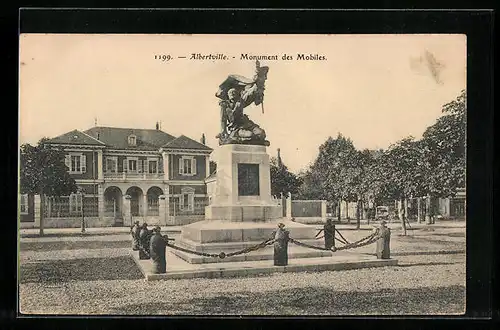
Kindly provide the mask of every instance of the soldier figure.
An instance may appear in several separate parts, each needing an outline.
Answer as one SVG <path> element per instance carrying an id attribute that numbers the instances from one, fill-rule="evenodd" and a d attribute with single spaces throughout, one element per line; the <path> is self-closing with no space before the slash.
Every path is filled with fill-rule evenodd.
<path id="1" fill-rule="evenodd" d="M 140 259 L 150 259 L 149 255 L 150 251 L 149 250 L 150 246 L 149 245 L 149 241 L 151 236 L 151 232 L 147 227 L 147 223 L 143 223 L 142 227 L 140 231 L 139 239 L 140 245 L 140 253 L 139 255 Z"/>
<path id="2" fill-rule="evenodd" d="M 139 221 L 135 221 L 134 225 L 131 228 L 132 245 L 132 250 L 135 251 L 139 250 L 139 236 L 140 230 Z"/>
<path id="3" fill-rule="evenodd" d="M 166 273 L 166 248 L 168 240 L 168 235 L 161 235 L 161 228 L 157 225 L 153 230 L 153 234 L 150 241 L 150 256 L 153 264 L 152 273 L 157 274 Z"/>
<path id="4" fill-rule="evenodd" d="M 275 241 L 274 244 L 274 266 L 286 266 L 288 263 L 288 251 L 289 231 L 283 228 L 286 226 L 282 223 L 278 223 L 278 229 L 273 233 Z"/>
<path id="5" fill-rule="evenodd" d="M 390 234 L 391 236 L 390 228 L 386 228 L 386 221 L 382 220 L 379 229 L 379 235 L 382 237 L 377 241 L 376 248 L 377 259 L 390 259 Z"/>
<path id="6" fill-rule="evenodd" d="M 335 226 L 330 218 L 328 218 L 325 225 L 324 226 L 324 237 L 325 247 L 326 249 L 330 249 L 335 246 L 335 240 L 334 242 L 335 236 Z"/>

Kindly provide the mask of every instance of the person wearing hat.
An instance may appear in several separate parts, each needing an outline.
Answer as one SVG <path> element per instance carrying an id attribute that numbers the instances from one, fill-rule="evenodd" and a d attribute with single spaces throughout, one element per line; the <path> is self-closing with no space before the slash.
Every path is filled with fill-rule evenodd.
<path id="1" fill-rule="evenodd" d="M 149 259 L 149 252 L 150 254 L 149 247 L 150 249 L 149 241 L 151 236 L 151 232 L 147 227 L 147 223 L 143 223 L 141 228 L 140 231 L 139 237 L 140 247 L 140 251 L 142 254 L 140 253 L 140 259 Z"/>
<path id="2" fill-rule="evenodd" d="M 140 230 L 139 221 L 135 221 L 133 226 L 131 227 L 131 231 L 130 231 L 132 238 L 132 250 L 135 251 L 139 250 L 139 238 Z"/>
<path id="3" fill-rule="evenodd" d="M 274 246 L 274 266 L 286 266 L 288 263 L 288 250 L 289 232 L 285 229 L 285 225 L 283 223 L 279 223 L 278 228 L 273 234 L 273 238 L 275 239 Z"/>
<path id="4" fill-rule="evenodd" d="M 168 235 L 161 235 L 161 229 L 159 225 L 154 227 L 150 242 L 150 255 L 153 265 L 152 269 L 152 273 L 157 274 L 166 273 L 166 248 L 168 240 Z"/>
<path id="5" fill-rule="evenodd" d="M 382 220 L 380 223 L 380 227 L 378 229 L 378 234 L 381 238 L 377 240 L 376 247 L 376 251 L 377 259 L 390 259 L 390 237 L 391 233 L 389 228 L 387 227 L 386 226 L 386 221 Z"/>

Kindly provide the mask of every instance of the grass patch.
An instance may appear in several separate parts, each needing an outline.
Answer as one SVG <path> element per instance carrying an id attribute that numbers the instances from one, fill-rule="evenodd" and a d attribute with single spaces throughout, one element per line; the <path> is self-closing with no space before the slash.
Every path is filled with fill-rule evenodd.
<path id="1" fill-rule="evenodd" d="M 77 259 L 67 260 L 55 260 L 23 264 L 20 268 L 20 283 L 57 283 L 73 281 L 113 280 L 128 280 L 143 279 L 142 274 L 130 256 L 123 256 L 122 257 Z"/>
<path id="2" fill-rule="evenodd" d="M 69 241 L 35 242 L 20 242 L 20 251 L 40 251 L 63 250 L 89 249 L 118 248 L 127 248 L 131 247 L 131 240 L 124 240 L 122 241 Z"/>

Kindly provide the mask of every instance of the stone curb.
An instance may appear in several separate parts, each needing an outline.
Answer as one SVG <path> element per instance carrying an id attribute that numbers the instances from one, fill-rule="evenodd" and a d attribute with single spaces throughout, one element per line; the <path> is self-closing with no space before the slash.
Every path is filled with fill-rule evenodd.
<path id="1" fill-rule="evenodd" d="M 181 279 L 206 278 L 219 278 L 242 277 L 254 276 L 262 274 L 282 273 L 314 271 L 314 272 L 348 270 L 364 268 L 368 268 L 392 266 L 398 265 L 398 259 L 380 259 L 356 261 L 345 261 L 330 263 L 301 264 L 296 264 L 285 266 L 277 266 L 271 265 L 267 266 L 245 267 L 215 267 L 211 269 L 168 271 L 168 262 L 167 265 L 167 273 L 163 274 L 153 274 L 148 271 L 145 266 L 150 260 L 139 260 L 137 255 L 131 251 L 130 255 L 138 267 L 145 278 L 146 281 Z"/>

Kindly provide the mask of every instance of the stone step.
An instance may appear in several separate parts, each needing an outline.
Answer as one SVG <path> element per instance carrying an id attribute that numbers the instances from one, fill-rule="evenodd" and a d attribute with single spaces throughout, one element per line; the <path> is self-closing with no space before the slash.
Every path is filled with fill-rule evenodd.
<path id="1" fill-rule="evenodd" d="M 172 253 L 183 260 L 191 264 L 200 264 L 213 263 L 232 262 L 255 261 L 266 260 L 270 260 L 274 259 L 274 249 L 273 245 L 257 250 L 242 254 L 224 258 L 224 259 L 213 257 L 207 257 L 181 251 L 170 248 Z M 290 244 L 288 248 L 288 259 L 303 258 L 331 257 L 334 252 L 311 249 Z M 203 253 L 211 253 L 218 254 L 221 252 L 227 253 L 236 251 L 242 249 L 218 249 L 208 250 L 204 246 Z M 188 245 L 182 244 L 179 246 L 186 248 L 193 250 L 195 250 Z"/>

